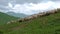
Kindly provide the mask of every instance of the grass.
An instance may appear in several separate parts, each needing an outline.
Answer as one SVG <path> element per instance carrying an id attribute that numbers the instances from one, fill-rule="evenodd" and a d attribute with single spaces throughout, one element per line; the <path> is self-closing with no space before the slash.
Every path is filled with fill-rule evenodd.
<path id="1" fill-rule="evenodd" d="M 16 17 L 10 16 L 4 13 L 1 13 L 0 11 L 0 25 L 3 25 L 12 20 L 18 19 Z"/>
<path id="2" fill-rule="evenodd" d="M 60 10 L 58 10 L 59 12 L 58 13 L 49 15 L 50 16 L 39 17 L 35 19 L 29 21 L 21 22 L 14 23 L 10 24 L 7 24 L 0 26 L 0 32 L 3 34 L 60 34 Z"/>

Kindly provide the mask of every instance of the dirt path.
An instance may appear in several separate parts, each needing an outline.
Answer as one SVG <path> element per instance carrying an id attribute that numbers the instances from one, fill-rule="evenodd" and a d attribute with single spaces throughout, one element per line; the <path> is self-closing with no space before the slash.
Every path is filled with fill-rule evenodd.
<path id="1" fill-rule="evenodd" d="M 22 24 L 18 26 L 8 29 L 8 31 L 11 31 L 20 29 L 25 27 L 29 24 L 24 24 L 26 23 Z"/>

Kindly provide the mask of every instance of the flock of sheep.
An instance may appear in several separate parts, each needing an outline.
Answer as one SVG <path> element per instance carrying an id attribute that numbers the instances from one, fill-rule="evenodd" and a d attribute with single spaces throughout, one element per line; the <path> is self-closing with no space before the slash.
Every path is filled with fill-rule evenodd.
<path id="1" fill-rule="evenodd" d="M 7 23 L 8 24 L 18 22 L 28 21 L 39 17 L 46 16 L 52 14 L 57 13 L 57 10 L 59 9 L 53 9 L 55 10 L 51 10 L 40 13 L 31 15 L 27 17 L 20 19 L 19 19 L 15 21 L 13 21 L 13 20 Z"/>

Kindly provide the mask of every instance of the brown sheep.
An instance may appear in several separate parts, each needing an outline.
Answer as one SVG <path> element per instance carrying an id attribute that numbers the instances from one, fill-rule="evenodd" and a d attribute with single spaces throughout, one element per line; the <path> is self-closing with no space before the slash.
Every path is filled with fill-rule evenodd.
<path id="1" fill-rule="evenodd" d="M 50 14 L 54 14 L 58 12 L 57 11 L 56 9 L 54 10 L 50 10 L 49 12 Z"/>
<path id="2" fill-rule="evenodd" d="M 50 14 L 50 12 L 48 11 L 47 10 L 45 16 L 51 15 Z"/>
<path id="3" fill-rule="evenodd" d="M 58 9 L 55 9 L 55 12 L 58 12 Z"/>
<path id="4" fill-rule="evenodd" d="M 23 19 L 26 21 L 31 20 L 38 17 L 37 16 L 36 14 L 32 15 L 31 15 Z"/>
<path id="5" fill-rule="evenodd" d="M 44 15 L 43 13 L 38 13 L 38 17 L 40 17 Z"/>
<path id="6" fill-rule="evenodd" d="M 28 21 L 30 19 L 28 18 L 24 18 L 24 21 Z"/>
<path id="7" fill-rule="evenodd" d="M 33 19 L 33 16 L 32 15 L 24 18 L 23 17 L 23 21 L 27 21 Z"/>
<path id="8" fill-rule="evenodd" d="M 33 17 L 32 15 L 26 18 L 30 20 L 34 18 Z"/>
<path id="9" fill-rule="evenodd" d="M 21 19 L 16 20 L 19 22 L 23 22 L 25 20 L 23 18 Z"/>
<path id="10" fill-rule="evenodd" d="M 32 16 L 33 20 L 34 19 L 38 17 L 38 16 L 39 15 L 35 14 L 33 15 Z"/>
<path id="11" fill-rule="evenodd" d="M 47 16 L 51 14 L 57 13 L 57 10 L 59 9 L 54 9 L 56 10 L 51 10 L 43 12 L 37 14 L 31 15 L 27 17 L 20 19 L 16 20 L 19 22 L 27 21 L 30 20 L 34 19 L 38 17 L 45 16 Z M 13 23 L 17 21 L 10 21 L 12 22 L 7 22 L 9 23 Z"/>
<path id="12" fill-rule="evenodd" d="M 19 22 L 21 19 L 16 20 Z"/>

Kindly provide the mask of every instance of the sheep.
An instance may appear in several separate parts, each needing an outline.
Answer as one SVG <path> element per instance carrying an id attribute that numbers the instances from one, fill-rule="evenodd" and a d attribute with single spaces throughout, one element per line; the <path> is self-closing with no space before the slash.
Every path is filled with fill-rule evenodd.
<path id="1" fill-rule="evenodd" d="M 19 22 L 23 22 L 25 20 L 23 18 L 21 19 L 16 20 Z"/>
<path id="2" fill-rule="evenodd" d="M 42 16 L 48 16 L 50 14 L 46 12 L 48 11 L 46 11 L 42 13 Z"/>
<path id="3" fill-rule="evenodd" d="M 33 19 L 33 16 L 31 15 L 32 16 L 29 16 L 26 18 L 30 20 Z"/>
<path id="4" fill-rule="evenodd" d="M 28 21 L 30 19 L 28 18 L 24 18 L 24 21 Z"/>
<path id="5" fill-rule="evenodd" d="M 12 22 L 7 22 L 7 24 L 10 24 Z"/>
<path id="6" fill-rule="evenodd" d="M 27 21 L 30 20 L 34 19 L 38 17 L 45 16 L 47 16 L 51 14 L 57 13 L 57 10 L 59 9 L 53 9 L 55 10 L 51 10 L 43 12 L 36 14 L 31 15 L 27 17 L 20 19 L 16 20 L 19 22 Z M 13 23 L 17 21 L 12 21 L 7 23 L 8 24 L 9 23 Z"/>
<path id="7" fill-rule="evenodd" d="M 22 19 L 19 20 L 19 22 L 27 21 L 32 19 L 33 17 L 34 16 L 29 16 L 27 17 L 26 17 Z"/>
<path id="8" fill-rule="evenodd" d="M 18 23 L 21 19 L 17 19 Z"/>
<path id="9" fill-rule="evenodd" d="M 57 9 L 53 10 L 50 10 L 49 13 L 52 14 L 57 13 Z"/>
<path id="10" fill-rule="evenodd" d="M 52 10 L 51 13 L 54 14 L 55 12 L 55 10 Z"/>
<path id="11" fill-rule="evenodd" d="M 47 16 L 51 14 L 49 13 L 51 12 L 47 11 L 45 12 L 45 16 Z"/>
<path id="12" fill-rule="evenodd" d="M 14 23 L 13 19 L 11 22 L 10 20 L 10 23 Z"/>
<path id="13" fill-rule="evenodd" d="M 7 22 L 7 24 L 13 23 L 13 21 L 9 21 L 11 22 Z"/>
<path id="14" fill-rule="evenodd" d="M 55 13 L 59 12 L 58 11 L 58 9 L 55 9 Z"/>
<path id="15" fill-rule="evenodd" d="M 30 15 L 30 16 L 24 18 L 24 22 L 25 21 L 31 20 L 38 17 L 37 16 L 35 13 L 34 15 Z"/>
<path id="16" fill-rule="evenodd" d="M 18 21 L 14 21 L 12 20 L 8 22 L 7 23 L 7 24 L 16 23 Z"/>
<path id="17" fill-rule="evenodd" d="M 31 19 L 33 17 L 28 16 L 30 17 L 26 17 L 21 19 L 16 20 L 19 22 L 27 21 Z"/>
<path id="18" fill-rule="evenodd" d="M 37 14 L 39 18 L 40 17 L 44 15 L 43 13 L 39 13 Z"/>
<path id="19" fill-rule="evenodd" d="M 39 15 L 36 14 L 32 15 L 32 17 L 33 19 L 39 17 L 37 16 Z"/>

